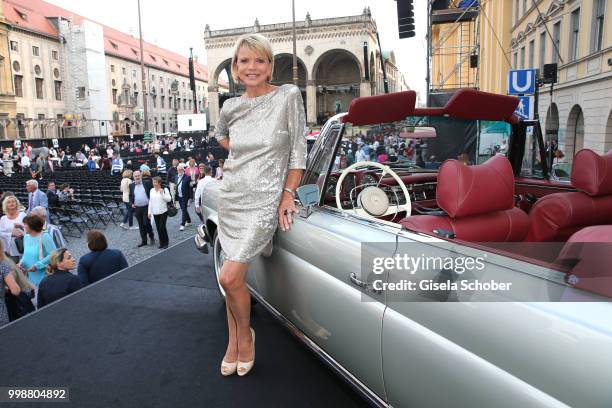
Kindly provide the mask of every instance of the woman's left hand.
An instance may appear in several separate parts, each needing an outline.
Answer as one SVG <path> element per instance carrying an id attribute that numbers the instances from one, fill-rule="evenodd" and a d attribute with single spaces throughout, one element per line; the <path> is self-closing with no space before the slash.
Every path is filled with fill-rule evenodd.
<path id="1" fill-rule="evenodd" d="M 298 213 L 293 197 L 293 196 L 287 193 L 283 192 L 282 198 L 278 208 L 278 212 L 279 222 L 280 226 L 283 231 L 289 231 L 290 227 L 293 222 L 293 214 Z"/>

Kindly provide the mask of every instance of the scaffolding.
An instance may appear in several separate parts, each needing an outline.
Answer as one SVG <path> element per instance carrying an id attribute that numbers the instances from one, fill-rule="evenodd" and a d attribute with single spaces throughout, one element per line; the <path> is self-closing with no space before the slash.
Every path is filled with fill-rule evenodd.
<path id="1" fill-rule="evenodd" d="M 451 95 L 455 90 L 462 88 L 479 88 L 480 21 L 479 0 L 430 0 L 428 12 L 428 74 L 427 78 L 428 104 L 432 106 L 439 105 L 430 97 L 435 94 Z"/>

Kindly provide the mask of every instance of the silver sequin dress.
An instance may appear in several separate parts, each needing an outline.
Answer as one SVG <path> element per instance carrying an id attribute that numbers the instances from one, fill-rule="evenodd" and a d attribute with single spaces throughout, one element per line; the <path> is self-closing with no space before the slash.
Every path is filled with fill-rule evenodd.
<path id="1" fill-rule="evenodd" d="M 271 239 L 278 225 L 278 208 L 285 183 L 288 169 L 306 169 L 305 115 L 301 94 L 295 85 L 282 85 L 269 93 L 255 98 L 245 98 L 239 97 L 228 99 L 223 105 L 215 132 L 217 141 L 229 136 L 230 142 L 230 153 L 224 164 L 222 184 L 219 192 L 218 211 L 219 225 L 218 230 L 220 242 L 228 260 L 245 263 L 249 262 L 260 253 Z"/>

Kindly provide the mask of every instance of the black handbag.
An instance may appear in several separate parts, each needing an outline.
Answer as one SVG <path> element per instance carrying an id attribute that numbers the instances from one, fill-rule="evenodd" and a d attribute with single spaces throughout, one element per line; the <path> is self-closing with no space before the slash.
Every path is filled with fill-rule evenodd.
<path id="1" fill-rule="evenodd" d="M 16 296 L 9 291 L 5 295 L 5 301 L 9 318 L 11 322 L 28 314 L 36 310 L 32 302 L 33 295 L 33 291 L 26 292 L 22 291 Z"/>
<path id="2" fill-rule="evenodd" d="M 23 254 L 24 250 L 24 236 L 20 236 L 22 237 L 16 237 L 14 240 L 15 245 L 17 250 L 20 254 Z"/>
<path id="3" fill-rule="evenodd" d="M 167 204 L 167 213 L 169 217 L 173 217 L 177 215 L 178 214 L 178 210 L 176 207 L 174 200 L 171 200 L 171 202 Z"/>

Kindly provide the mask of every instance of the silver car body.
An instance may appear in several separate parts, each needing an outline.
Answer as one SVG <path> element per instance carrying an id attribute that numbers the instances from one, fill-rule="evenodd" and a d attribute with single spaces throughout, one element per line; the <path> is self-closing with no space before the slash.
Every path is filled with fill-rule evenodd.
<path id="1" fill-rule="evenodd" d="M 298 203 L 301 212 L 288 232 L 277 231 L 274 237 L 274 250 L 270 258 L 259 257 L 250 266 L 247 281 L 254 296 L 374 404 L 397 407 L 562 407 L 612 407 L 612 304 L 605 302 L 565 303 L 501 302 L 394 302 L 385 295 L 360 287 L 350 274 L 360 271 L 361 247 L 362 242 L 430 242 L 435 245 L 437 239 L 408 231 L 390 223 L 347 214 L 335 208 L 315 205 L 308 211 Z M 525 280 L 550 277 L 547 268 L 493 254 L 489 259 L 499 273 Z M 326 124 L 309 158 L 309 166 L 314 150 L 328 151 L 331 159 L 340 133 L 342 115 L 337 115 Z M 218 183 L 210 183 L 204 194 L 203 209 L 208 235 L 212 241 L 217 223 Z M 323 191 L 324 176 L 318 190 Z"/>

